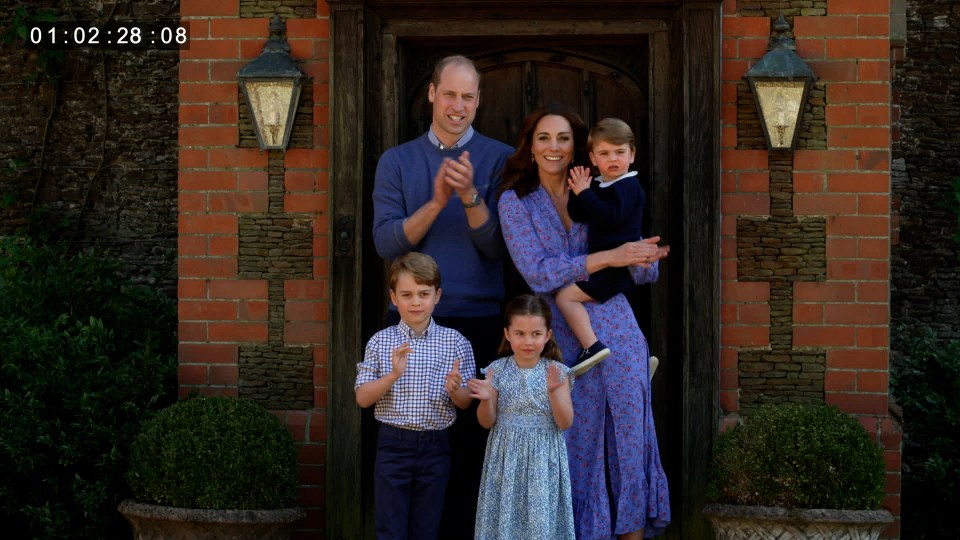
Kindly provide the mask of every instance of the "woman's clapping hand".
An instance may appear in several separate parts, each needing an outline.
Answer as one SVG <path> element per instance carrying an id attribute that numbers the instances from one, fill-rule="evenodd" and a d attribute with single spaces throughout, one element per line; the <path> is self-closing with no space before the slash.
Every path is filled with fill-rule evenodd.
<path id="1" fill-rule="evenodd" d="M 670 246 L 661 246 L 657 245 L 660 240 L 659 236 L 652 237 L 633 242 L 627 242 L 612 250 L 613 260 L 610 266 L 640 266 L 646 268 L 668 255 L 670 250 Z"/>

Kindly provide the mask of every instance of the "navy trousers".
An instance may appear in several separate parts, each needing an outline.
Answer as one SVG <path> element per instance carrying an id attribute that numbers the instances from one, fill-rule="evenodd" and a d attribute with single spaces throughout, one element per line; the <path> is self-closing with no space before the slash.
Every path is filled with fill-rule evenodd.
<path id="1" fill-rule="evenodd" d="M 450 474 L 450 447 L 448 431 L 416 431 L 398 428 L 380 423 L 374 474 L 375 519 L 375 531 L 377 540 L 434 540 L 438 538 L 444 498 Z"/>

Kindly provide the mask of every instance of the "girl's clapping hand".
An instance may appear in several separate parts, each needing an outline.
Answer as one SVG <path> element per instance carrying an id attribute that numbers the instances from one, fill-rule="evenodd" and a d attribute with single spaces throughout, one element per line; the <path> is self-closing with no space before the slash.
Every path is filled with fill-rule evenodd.
<path id="1" fill-rule="evenodd" d="M 471 393 L 472 398 L 484 401 L 496 398 L 496 391 L 492 385 L 492 381 L 494 373 L 492 368 L 489 368 L 485 379 L 471 379 L 466 382 Z"/>
<path id="2" fill-rule="evenodd" d="M 547 380 L 547 386 L 548 392 L 552 392 L 564 385 L 566 381 L 561 381 L 559 368 L 556 364 L 552 363 L 548 367 L 546 376 Z"/>

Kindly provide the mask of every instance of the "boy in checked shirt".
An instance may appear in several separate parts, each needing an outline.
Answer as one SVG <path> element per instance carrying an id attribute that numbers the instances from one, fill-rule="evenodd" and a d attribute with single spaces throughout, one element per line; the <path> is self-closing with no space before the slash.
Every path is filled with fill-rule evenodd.
<path id="1" fill-rule="evenodd" d="M 380 424 L 374 474 L 375 531 L 377 539 L 437 539 L 444 499 L 450 472 L 450 450 L 448 430 L 456 418 L 455 407 L 466 409 L 473 400 L 460 369 L 469 374 L 476 373 L 472 346 L 459 332 L 436 324 L 432 318 L 433 310 L 441 295 L 439 270 L 433 258 L 422 253 L 410 252 L 394 261 L 388 273 L 391 300 L 398 310 L 401 322 L 377 333 L 368 341 L 355 384 L 356 401 L 362 408 L 375 404 L 374 413 Z"/>

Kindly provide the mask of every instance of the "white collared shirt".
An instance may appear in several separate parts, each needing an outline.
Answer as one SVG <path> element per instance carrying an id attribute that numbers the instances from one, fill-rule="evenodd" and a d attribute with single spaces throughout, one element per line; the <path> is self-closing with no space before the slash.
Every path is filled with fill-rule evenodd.
<path id="1" fill-rule="evenodd" d="M 435 134 L 432 129 L 432 126 L 428 131 L 428 137 L 432 144 L 442 150 L 455 149 L 467 144 L 473 136 L 475 132 L 472 126 L 469 126 L 465 134 L 455 143 L 451 146 L 444 145 Z"/>

